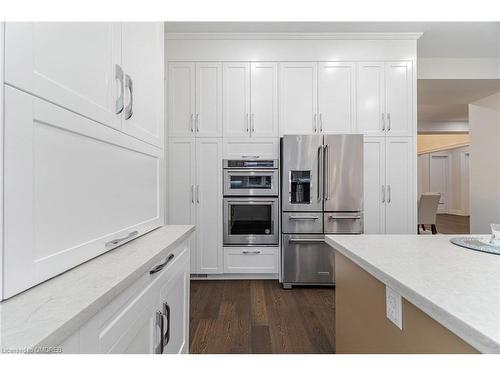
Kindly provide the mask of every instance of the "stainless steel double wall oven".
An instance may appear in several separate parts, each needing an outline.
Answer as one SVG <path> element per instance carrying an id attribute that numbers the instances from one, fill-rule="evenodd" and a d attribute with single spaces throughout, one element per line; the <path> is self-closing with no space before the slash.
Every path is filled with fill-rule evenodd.
<path id="1" fill-rule="evenodd" d="M 225 246 L 246 246 L 261 245 L 276 246 L 279 242 L 279 172 L 277 160 L 241 159 L 243 160 L 223 160 L 223 167 L 224 185 L 223 242 Z"/>

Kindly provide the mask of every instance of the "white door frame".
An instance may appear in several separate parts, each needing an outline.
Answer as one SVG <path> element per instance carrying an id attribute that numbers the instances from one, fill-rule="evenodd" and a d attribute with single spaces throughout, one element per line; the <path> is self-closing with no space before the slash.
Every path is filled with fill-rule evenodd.
<path id="1" fill-rule="evenodd" d="M 460 173 L 461 195 L 461 208 L 463 216 L 470 216 L 470 156 L 470 151 L 460 151 Z M 466 165 L 466 158 L 469 158 L 469 170 L 467 170 Z M 468 185 L 467 189 L 464 188 Z M 466 180 L 466 175 L 468 177 Z"/>
<path id="2" fill-rule="evenodd" d="M 432 158 L 444 158 L 446 161 L 446 177 L 445 175 L 446 189 L 445 193 L 446 195 L 446 201 L 444 206 L 442 205 L 439 206 L 437 213 L 441 214 L 445 214 L 449 213 L 450 201 L 451 198 L 450 193 L 450 188 L 451 184 L 450 177 L 450 157 L 449 153 L 445 152 L 436 152 L 430 153 L 429 168 L 429 187 L 432 191 Z"/>

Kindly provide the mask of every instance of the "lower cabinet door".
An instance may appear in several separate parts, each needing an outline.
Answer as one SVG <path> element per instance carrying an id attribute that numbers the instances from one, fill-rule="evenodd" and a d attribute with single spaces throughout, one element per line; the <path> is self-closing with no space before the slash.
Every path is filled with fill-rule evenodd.
<path id="1" fill-rule="evenodd" d="M 153 146 L 9 86 L 5 86 L 4 143 L 4 178 L 3 299 L 7 298 L 67 270 L 163 224 L 163 202 L 162 185 L 163 151 Z"/>
<path id="2" fill-rule="evenodd" d="M 386 144 L 385 137 L 373 136 L 364 137 L 364 177 L 363 181 L 364 207 L 364 234 L 384 234 L 386 229 L 385 221 L 386 215 L 386 205 L 385 166 Z"/>
<path id="3" fill-rule="evenodd" d="M 161 311 L 165 322 L 163 328 L 163 354 L 187 354 L 189 351 L 189 291 L 190 284 L 189 263 L 188 253 L 186 250 L 175 263 L 176 270 L 168 282 L 161 287 L 160 294 L 160 307 L 159 311 Z"/>

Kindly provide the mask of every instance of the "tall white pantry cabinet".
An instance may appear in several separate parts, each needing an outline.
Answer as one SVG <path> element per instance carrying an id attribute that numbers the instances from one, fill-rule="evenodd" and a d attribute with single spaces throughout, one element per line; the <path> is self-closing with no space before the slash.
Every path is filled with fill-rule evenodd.
<path id="1" fill-rule="evenodd" d="M 3 230 L 2 299 L 7 298 L 164 224 L 164 173 L 164 23 L 112 23 L 108 22 L 62 23 L 9 23 L 2 24 L 2 51 L 3 161 Z"/>
<path id="2" fill-rule="evenodd" d="M 416 233 L 416 41 L 421 34 L 411 33 L 361 35 L 323 34 L 239 34 L 209 33 L 187 34 L 167 33 L 165 47 L 169 70 L 169 139 L 170 219 L 172 223 L 197 223 L 198 242 L 203 232 L 203 242 L 192 247 L 197 255 L 192 258 L 191 273 L 224 273 L 220 262 L 222 222 L 219 218 L 219 206 L 205 206 L 211 213 L 205 213 L 195 197 L 201 173 L 214 176 L 214 187 L 221 182 L 222 158 L 215 158 L 215 149 L 204 158 L 199 145 L 209 137 L 217 138 L 222 143 L 222 155 L 226 158 L 255 157 L 266 158 L 279 156 L 279 138 L 287 134 L 337 134 L 356 133 L 364 135 L 364 233 Z M 199 102 L 205 99 L 210 105 L 211 132 L 198 131 L 202 116 Z M 200 92 L 201 66 L 212 67 L 212 81 Z M 217 186 L 212 198 L 222 201 L 222 188 Z M 218 265 L 217 269 L 204 263 Z"/>

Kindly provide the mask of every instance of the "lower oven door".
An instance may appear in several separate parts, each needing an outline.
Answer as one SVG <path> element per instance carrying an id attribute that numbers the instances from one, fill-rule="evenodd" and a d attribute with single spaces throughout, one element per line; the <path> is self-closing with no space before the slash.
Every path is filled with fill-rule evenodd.
<path id="1" fill-rule="evenodd" d="M 283 276 L 283 284 L 290 284 L 329 285 L 333 285 L 335 281 L 334 268 L 335 263 L 334 258 L 334 249 L 326 243 L 324 235 L 285 234 L 282 241 L 283 250 L 282 254 Z"/>
<path id="2" fill-rule="evenodd" d="M 278 224 L 278 198 L 224 198 L 224 223 L 223 239 L 224 245 L 277 245 L 279 241 Z"/>

